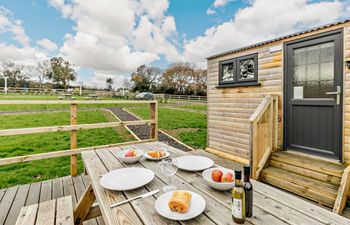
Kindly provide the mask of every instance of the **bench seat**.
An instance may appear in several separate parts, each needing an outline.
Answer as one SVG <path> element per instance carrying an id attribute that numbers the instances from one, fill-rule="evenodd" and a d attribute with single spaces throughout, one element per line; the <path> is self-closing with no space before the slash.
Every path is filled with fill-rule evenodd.
<path id="1" fill-rule="evenodd" d="M 17 220 L 16 225 L 39 225 L 43 224 L 48 225 L 74 225 L 72 196 L 67 196 L 61 198 L 55 199 L 37 204 L 32 205 L 24 207 L 21 210 L 19 216 Z"/>

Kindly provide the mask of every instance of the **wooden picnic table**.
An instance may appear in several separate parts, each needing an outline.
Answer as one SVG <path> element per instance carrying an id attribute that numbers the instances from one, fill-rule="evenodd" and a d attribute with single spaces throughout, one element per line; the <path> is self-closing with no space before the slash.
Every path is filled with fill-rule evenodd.
<path id="1" fill-rule="evenodd" d="M 171 221 L 157 214 L 154 207 L 155 201 L 162 193 L 160 192 L 154 196 L 133 201 L 115 208 L 110 208 L 111 204 L 157 189 L 161 189 L 168 181 L 168 177 L 162 173 L 158 163 L 144 159 L 137 163 L 132 165 L 125 165 L 118 161 L 116 157 L 117 152 L 126 149 L 137 147 L 147 151 L 159 147 L 164 144 L 157 142 L 152 142 L 150 143 L 120 147 L 110 148 L 102 150 L 91 151 L 82 153 L 82 158 L 86 169 L 91 179 L 91 184 L 79 202 L 75 214 L 86 215 L 96 198 L 98 204 L 103 218 L 106 224 L 114 225 L 121 224 L 142 224 L 146 225 L 169 224 L 192 224 L 221 225 L 234 224 L 231 214 L 231 197 L 230 192 L 219 192 L 209 187 L 203 180 L 200 173 L 188 172 L 179 170 L 173 178 L 173 183 L 180 189 L 190 190 L 199 194 L 206 200 L 206 209 L 201 215 L 193 219 L 186 221 Z M 253 218 L 246 218 L 246 224 L 261 224 L 265 225 L 276 224 L 306 224 L 310 225 L 319 224 L 350 225 L 350 220 L 333 213 L 325 209 L 285 192 L 257 181 L 253 180 L 254 194 L 254 201 Z M 105 189 L 101 186 L 99 181 L 101 176 L 109 171 L 125 167 L 144 167 L 152 170 L 156 175 L 153 181 L 145 186 L 132 191 L 116 192 Z M 203 155 L 212 158 L 217 165 L 227 167 L 232 169 L 243 168 L 238 164 L 201 151 L 189 152 L 184 152 L 174 148 L 170 148 L 172 158 L 185 155 Z"/>

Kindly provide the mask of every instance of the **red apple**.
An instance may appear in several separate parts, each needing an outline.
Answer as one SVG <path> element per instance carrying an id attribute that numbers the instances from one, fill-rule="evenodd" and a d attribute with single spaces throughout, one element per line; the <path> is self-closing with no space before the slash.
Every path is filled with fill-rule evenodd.
<path id="1" fill-rule="evenodd" d="M 212 171 L 212 177 L 213 181 L 218 182 L 220 182 L 223 175 L 222 171 L 218 169 L 216 169 Z"/>
<path id="2" fill-rule="evenodd" d="M 221 182 L 233 182 L 234 178 L 233 179 L 233 174 L 231 173 L 228 173 L 224 174 L 221 178 Z"/>
<path id="3" fill-rule="evenodd" d="M 125 153 L 125 157 L 133 157 L 137 155 L 137 152 L 134 150 L 130 150 Z"/>

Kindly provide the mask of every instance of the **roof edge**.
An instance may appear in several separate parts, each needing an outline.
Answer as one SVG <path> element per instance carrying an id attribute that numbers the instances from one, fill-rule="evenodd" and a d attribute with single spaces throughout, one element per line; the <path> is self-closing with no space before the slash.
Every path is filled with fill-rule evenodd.
<path id="1" fill-rule="evenodd" d="M 348 22 L 350 22 L 350 19 L 346 19 L 346 20 L 339 21 L 316 27 L 302 31 L 287 35 L 279 37 L 265 41 L 260 42 L 243 47 L 227 51 L 210 56 L 206 58 L 208 60 L 223 56 L 230 54 L 239 52 L 250 49 L 268 44 L 286 39 L 292 37 L 298 36 L 303 34 L 310 33 L 314 31 L 316 31 L 328 28 L 334 26 L 347 23 Z"/>

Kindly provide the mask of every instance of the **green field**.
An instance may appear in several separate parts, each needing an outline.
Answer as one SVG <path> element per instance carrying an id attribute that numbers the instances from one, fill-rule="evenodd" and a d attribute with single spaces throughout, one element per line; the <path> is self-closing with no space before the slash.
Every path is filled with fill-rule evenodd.
<path id="1" fill-rule="evenodd" d="M 11 186 L 18 184 L 31 183 L 52 178 L 64 176 L 70 174 L 70 157 L 62 157 L 58 158 L 10 165 L 0 167 L 0 188 Z M 0 137 L 0 158 L 12 157 L 22 155 L 34 154 L 59 150 L 70 149 L 70 137 L 69 132 L 59 132 L 55 133 L 49 133 Z M 18 115 L 0 116 L 0 129 L 20 128 L 59 125 L 68 125 L 70 116 L 68 112 L 61 112 L 59 113 L 41 113 L 26 115 Z M 126 130 L 118 130 L 118 132 L 112 128 L 106 128 L 102 129 L 97 129 L 78 131 L 78 147 L 85 147 L 124 142 L 131 140 L 130 136 Z M 78 123 L 88 123 L 107 122 L 108 118 L 103 111 L 98 110 L 78 111 Z M 83 168 L 81 160 L 79 160 L 79 172 L 82 172 Z"/>
<path id="2" fill-rule="evenodd" d="M 181 141 L 191 146 L 191 147 L 204 149 L 206 146 L 206 132 L 207 124 L 206 115 L 199 113 L 195 113 L 176 110 L 164 108 L 159 108 L 159 128 L 179 139 Z M 146 108 L 128 108 L 128 110 L 135 114 L 144 119 L 150 119 L 150 111 Z"/>
<path id="3" fill-rule="evenodd" d="M 10 165 L 0 167 L 0 188 L 12 186 L 19 184 L 31 183 L 48 179 L 65 176 L 70 174 L 70 157 L 57 158 Z M 159 128 L 178 139 L 195 148 L 205 148 L 206 144 L 206 115 L 196 113 L 181 111 L 173 109 L 159 108 Z M 54 109 L 60 110 L 64 109 L 67 111 L 55 112 L 42 112 L 7 115 L 0 115 L 0 129 L 10 129 L 36 127 L 62 125 L 68 125 L 70 121 L 69 105 L 60 104 L 58 105 L 0 105 L 0 112 L 19 111 L 53 110 Z M 49 133 L 0 137 L 0 158 L 14 157 L 24 155 L 41 153 L 60 150 L 70 149 L 70 137 L 69 132 L 57 132 L 55 133 Z M 78 123 L 94 123 L 111 121 L 116 120 L 111 114 L 105 111 L 96 109 L 88 109 L 86 108 L 113 107 L 120 106 L 125 107 L 132 112 L 145 119 L 150 118 L 149 104 L 102 104 L 98 103 L 91 105 L 78 105 Z M 134 139 L 124 128 L 111 129 L 113 128 L 105 128 L 103 129 L 97 129 L 78 131 L 78 147 L 85 147 L 124 142 Z M 0 100 L 55 100 L 58 96 L 0 95 Z M 198 110 L 203 110 L 205 106 L 191 104 L 191 107 Z M 83 172 L 83 165 L 79 157 L 79 172 Z M 185 108 L 190 108 L 186 103 Z"/>

